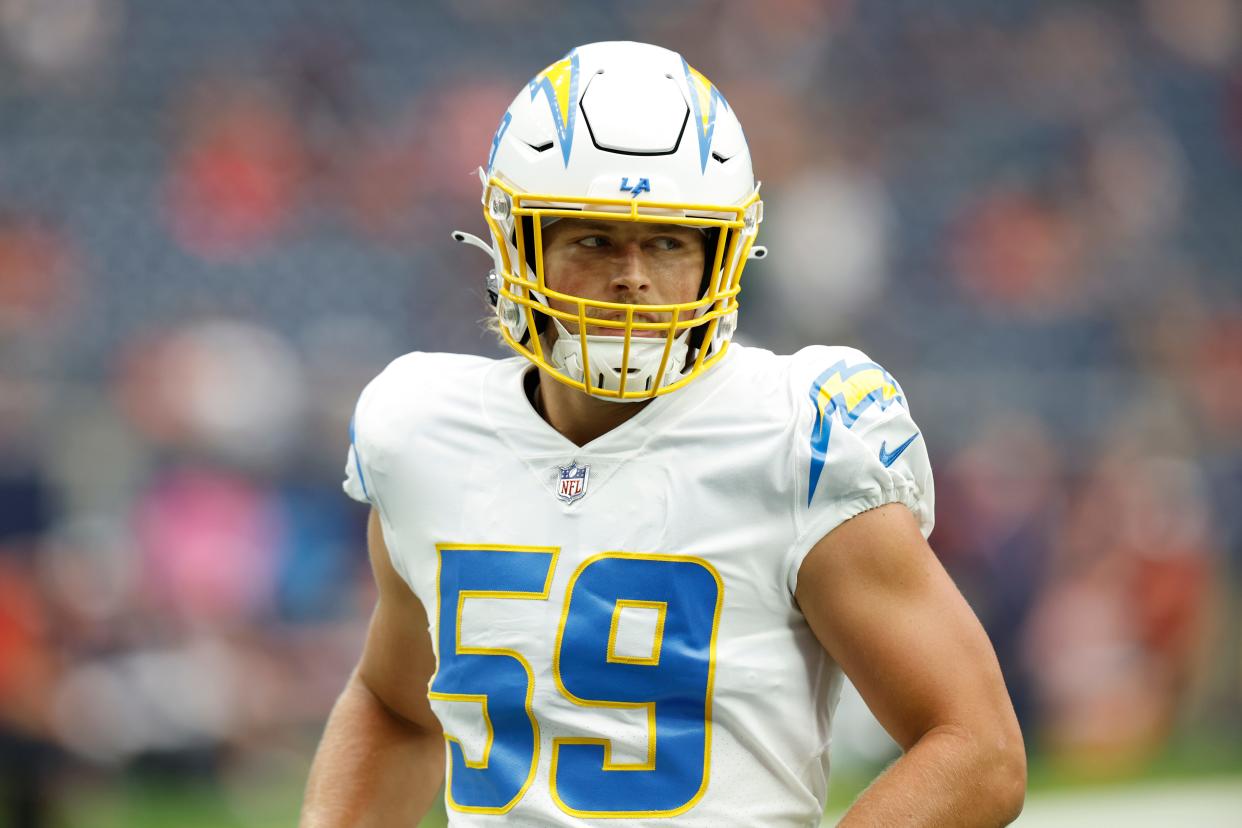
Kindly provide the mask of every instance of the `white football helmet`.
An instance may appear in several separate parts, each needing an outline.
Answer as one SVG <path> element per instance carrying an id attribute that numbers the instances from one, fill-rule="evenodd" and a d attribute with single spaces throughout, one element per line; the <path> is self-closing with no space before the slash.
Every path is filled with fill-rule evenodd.
<path id="1" fill-rule="evenodd" d="M 676 53 L 653 45 L 630 42 L 602 42 L 579 47 L 535 76 L 519 93 L 500 121 L 482 177 L 484 217 L 491 231 L 492 246 L 460 231 L 454 237 L 488 249 L 495 263 L 488 284 L 505 342 L 561 382 L 595 396 L 613 400 L 642 400 L 679 389 L 723 357 L 735 329 L 740 277 L 746 261 L 767 253 L 754 245 L 763 210 L 739 120 L 715 86 Z M 542 229 L 558 218 L 680 224 L 702 228 L 708 241 L 701 293 L 695 301 L 680 304 L 644 305 L 601 301 L 554 291 L 544 281 Z M 585 320 L 594 328 L 616 328 L 617 335 L 589 335 Z M 633 336 L 635 331 L 661 331 L 664 337 Z M 575 311 L 549 307 L 548 298 Z"/>

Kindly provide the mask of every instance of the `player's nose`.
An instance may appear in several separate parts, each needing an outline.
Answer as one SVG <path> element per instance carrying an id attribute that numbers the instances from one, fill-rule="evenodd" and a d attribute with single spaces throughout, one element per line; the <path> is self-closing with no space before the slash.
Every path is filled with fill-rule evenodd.
<path id="1" fill-rule="evenodd" d="M 623 249 L 623 255 L 618 263 L 618 267 L 613 277 L 612 283 L 613 291 L 620 295 L 628 293 L 642 293 L 648 291 L 651 285 L 651 279 L 649 271 L 649 263 L 645 260 L 641 246 L 636 243 L 629 243 Z"/>

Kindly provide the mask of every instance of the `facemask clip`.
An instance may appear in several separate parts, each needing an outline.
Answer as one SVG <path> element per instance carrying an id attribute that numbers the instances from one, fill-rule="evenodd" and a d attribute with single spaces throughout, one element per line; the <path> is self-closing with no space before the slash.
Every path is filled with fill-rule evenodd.
<path id="1" fill-rule="evenodd" d="M 455 230 L 450 234 L 455 241 L 473 246 L 487 253 L 489 256 L 494 258 L 494 252 L 492 247 L 476 235 L 463 231 Z"/>

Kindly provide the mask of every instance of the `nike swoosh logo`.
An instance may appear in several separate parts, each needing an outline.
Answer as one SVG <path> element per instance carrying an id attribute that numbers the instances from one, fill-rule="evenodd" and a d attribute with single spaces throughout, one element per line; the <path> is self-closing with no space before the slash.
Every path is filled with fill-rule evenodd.
<path id="1" fill-rule="evenodd" d="M 883 466 L 890 467 L 898 458 L 912 443 L 919 436 L 919 432 L 915 432 L 912 436 L 897 446 L 890 452 L 886 452 L 886 441 L 882 442 L 879 452 L 879 459 Z"/>

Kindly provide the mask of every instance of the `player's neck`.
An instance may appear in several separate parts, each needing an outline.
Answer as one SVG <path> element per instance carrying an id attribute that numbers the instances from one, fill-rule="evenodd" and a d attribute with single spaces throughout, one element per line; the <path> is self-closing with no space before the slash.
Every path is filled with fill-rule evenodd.
<path id="1" fill-rule="evenodd" d="M 540 369 L 538 383 L 534 388 L 532 401 L 541 417 L 560 433 L 575 444 L 581 446 L 605 434 L 633 417 L 648 404 L 650 400 L 631 403 L 613 402 L 592 397 L 579 390 L 557 382 Z"/>

